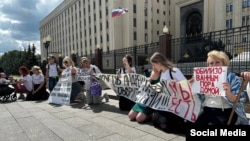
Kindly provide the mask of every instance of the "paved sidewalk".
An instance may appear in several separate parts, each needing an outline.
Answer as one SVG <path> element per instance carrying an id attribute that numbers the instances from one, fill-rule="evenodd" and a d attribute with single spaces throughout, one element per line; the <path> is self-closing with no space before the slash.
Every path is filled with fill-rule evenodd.
<path id="1" fill-rule="evenodd" d="M 26 101 L 18 100 L 15 102 L 0 102 L 0 140 L 3 141 L 128 141 L 132 140 L 137 141 L 185 141 L 185 136 L 183 136 L 172 134 L 168 134 L 153 127 L 150 122 L 148 123 L 141 124 L 129 121 L 127 116 L 127 112 L 120 111 L 118 107 L 118 102 L 115 98 L 116 96 L 112 90 L 108 89 L 103 91 L 111 96 L 109 102 L 105 102 L 98 105 L 89 106 L 83 102 L 78 103 L 74 103 L 68 106 L 64 106 L 49 104 L 45 101 L 40 102 L 32 101 Z"/>

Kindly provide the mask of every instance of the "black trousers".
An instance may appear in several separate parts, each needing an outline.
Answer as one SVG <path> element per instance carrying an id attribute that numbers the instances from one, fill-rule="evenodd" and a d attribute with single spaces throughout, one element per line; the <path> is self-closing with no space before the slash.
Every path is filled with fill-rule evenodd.
<path id="1" fill-rule="evenodd" d="M 186 121 L 182 118 L 170 112 L 164 111 L 155 111 L 153 114 L 152 122 L 153 122 L 154 127 L 162 130 L 169 133 L 174 133 L 185 134 L 187 130 L 188 128 L 189 130 L 189 126 L 193 125 L 193 123 L 188 121 Z M 167 128 L 162 128 L 161 125 L 165 125 L 166 127 Z"/>
<path id="2" fill-rule="evenodd" d="M 227 109 L 215 108 L 205 107 L 204 106 L 203 111 L 196 121 L 195 124 L 200 125 L 206 125 L 210 124 L 217 125 L 226 125 L 229 119 L 230 115 L 232 111 L 232 108 Z M 234 111 L 234 114 L 231 122 L 230 125 L 234 125 L 236 123 L 238 116 Z"/>

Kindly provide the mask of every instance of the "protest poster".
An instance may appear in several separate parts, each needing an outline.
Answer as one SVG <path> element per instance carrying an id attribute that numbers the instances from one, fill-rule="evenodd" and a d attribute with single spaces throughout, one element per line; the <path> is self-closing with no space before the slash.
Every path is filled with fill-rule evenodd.
<path id="1" fill-rule="evenodd" d="M 216 67 L 198 67 L 194 68 L 194 76 L 193 74 L 194 81 L 192 84 L 192 90 L 194 93 L 207 94 L 213 95 L 216 96 L 225 96 L 225 92 L 223 89 L 223 83 L 226 82 L 227 74 L 227 67 L 223 66 L 224 67 L 220 66 Z"/>
<path id="2" fill-rule="evenodd" d="M 141 104 L 152 108 L 156 110 L 169 111 L 192 122 L 196 120 L 200 111 L 201 105 L 200 101 L 196 95 L 193 95 L 190 84 L 187 80 L 179 82 L 171 81 L 160 81 L 160 85 L 156 85 L 158 90 L 147 81 L 145 76 L 139 74 L 135 74 L 129 73 L 130 74 L 125 74 L 118 77 L 117 75 L 109 74 L 105 74 L 99 75 L 99 78 L 109 85 L 115 91 L 117 95 L 125 97 L 131 100 Z M 161 90 L 159 92 L 159 86 Z"/>
<path id="3" fill-rule="evenodd" d="M 77 80 L 80 81 L 91 81 L 91 78 L 89 74 L 89 71 L 86 69 L 77 68 Z"/>
<path id="4" fill-rule="evenodd" d="M 69 105 L 70 103 L 70 99 L 72 87 L 72 80 L 71 71 L 72 67 L 68 67 L 70 68 L 67 68 L 62 72 L 61 77 L 58 82 L 57 84 L 51 92 L 49 97 L 48 99 L 48 103 L 52 103 L 62 105 Z"/>

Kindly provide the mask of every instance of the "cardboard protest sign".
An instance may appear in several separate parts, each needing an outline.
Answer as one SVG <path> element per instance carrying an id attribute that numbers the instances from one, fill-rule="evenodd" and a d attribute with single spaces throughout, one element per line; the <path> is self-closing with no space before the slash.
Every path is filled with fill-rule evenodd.
<path id="1" fill-rule="evenodd" d="M 194 76 L 193 74 L 194 81 L 192 84 L 192 90 L 194 93 L 207 94 L 213 95 L 216 96 L 225 96 L 225 92 L 223 89 L 223 85 L 222 83 L 226 82 L 227 74 L 227 67 L 217 66 L 219 67 L 198 67 L 194 68 Z"/>
<path id="2" fill-rule="evenodd" d="M 72 67 L 69 67 L 62 72 L 61 77 L 58 82 L 57 84 L 52 91 L 48 99 L 48 103 L 51 103 L 63 105 L 69 105 L 70 103 L 70 99 L 72 87 L 72 80 L 71 71 Z"/>
<path id="3" fill-rule="evenodd" d="M 167 111 L 171 112 L 192 122 L 196 120 L 200 111 L 201 103 L 197 96 L 192 93 L 190 84 L 187 80 L 179 82 L 171 81 L 160 81 L 160 85 L 156 85 L 158 90 L 161 86 L 160 91 L 155 89 L 151 84 L 147 81 L 145 76 L 138 74 L 127 74 L 120 76 L 122 77 L 117 77 L 117 75 L 107 74 L 103 74 L 99 76 L 105 83 L 109 83 L 111 87 L 116 93 L 117 95 L 125 97 L 131 100 L 141 104 L 152 108 L 158 110 Z"/>
<path id="4" fill-rule="evenodd" d="M 80 81 L 91 81 L 91 78 L 89 74 L 89 71 L 88 71 L 84 69 L 77 68 L 77 80 Z"/>

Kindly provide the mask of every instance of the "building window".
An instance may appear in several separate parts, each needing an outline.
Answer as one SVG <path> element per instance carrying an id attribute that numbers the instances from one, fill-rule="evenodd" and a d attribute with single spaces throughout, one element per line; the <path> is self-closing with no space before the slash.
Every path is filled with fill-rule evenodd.
<path id="1" fill-rule="evenodd" d="M 227 3 L 226 6 L 226 12 L 232 12 L 233 10 L 233 4 L 231 3 Z"/>
<path id="2" fill-rule="evenodd" d="M 145 21 L 145 29 L 148 29 L 147 21 Z"/>
<path id="3" fill-rule="evenodd" d="M 243 16 L 242 19 L 242 26 L 248 26 L 249 24 L 249 15 L 245 16 Z"/>
<path id="4" fill-rule="evenodd" d="M 145 8 L 144 13 L 145 16 L 147 16 L 147 8 Z"/>
<path id="5" fill-rule="evenodd" d="M 149 34 L 145 33 L 145 41 L 147 44 L 148 40 L 148 35 Z"/>
<path id="6" fill-rule="evenodd" d="M 233 26 L 232 19 L 228 19 L 227 21 L 226 19 L 226 27 L 227 29 L 231 29 Z"/>
<path id="7" fill-rule="evenodd" d="M 133 21 L 133 26 L 136 27 L 136 18 L 134 18 Z"/>
<path id="8" fill-rule="evenodd" d="M 248 0 L 242 0 L 242 8 L 246 8 L 248 5 Z"/>
<path id="9" fill-rule="evenodd" d="M 134 34 L 134 40 L 137 40 L 137 35 L 135 31 Z"/>
<path id="10" fill-rule="evenodd" d="M 106 8 L 106 16 L 107 16 L 109 12 L 108 8 Z"/>
<path id="11" fill-rule="evenodd" d="M 133 8 L 133 13 L 136 13 L 136 5 L 134 3 Z"/>
<path id="12" fill-rule="evenodd" d="M 248 42 L 248 37 L 246 33 L 244 36 L 243 34 L 242 41 L 243 42 Z"/>

